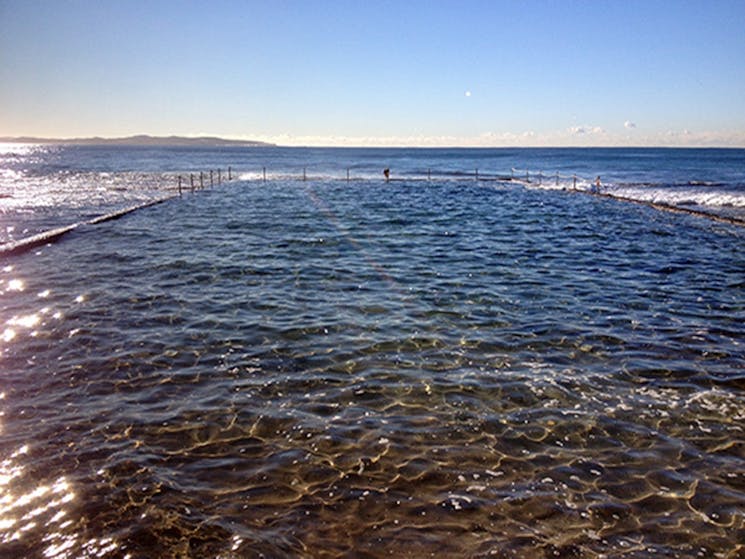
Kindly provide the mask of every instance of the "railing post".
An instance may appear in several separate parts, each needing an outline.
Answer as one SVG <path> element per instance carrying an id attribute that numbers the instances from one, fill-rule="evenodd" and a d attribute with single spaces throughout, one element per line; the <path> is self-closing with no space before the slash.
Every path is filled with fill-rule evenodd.
<path id="1" fill-rule="evenodd" d="M 192 174 L 190 174 L 190 178 L 191 190 L 193 193 L 195 189 L 194 182 L 194 175 Z"/>
<path id="2" fill-rule="evenodd" d="M 576 190 L 577 178 L 576 174 L 574 174 L 573 177 L 573 190 Z"/>
<path id="3" fill-rule="evenodd" d="M 182 196 L 182 178 L 180 174 L 178 177 L 178 188 L 179 196 Z"/>
<path id="4" fill-rule="evenodd" d="M 204 187 L 204 178 L 203 173 L 204 172 L 200 171 L 200 189 L 203 189 Z"/>
<path id="5" fill-rule="evenodd" d="M 213 175 L 213 170 L 210 170 L 210 187 L 212 187 L 214 186 Z"/>
<path id="6" fill-rule="evenodd" d="M 303 167 L 303 182 L 305 182 L 307 181 L 306 168 L 307 167 Z"/>
<path id="7" fill-rule="evenodd" d="M 477 167 L 475 170 L 475 178 L 478 182 L 479 179 L 479 176 L 478 169 Z"/>
<path id="8" fill-rule="evenodd" d="M 529 173 L 529 170 L 526 170 L 526 182 L 530 183 L 529 175 L 530 177 Z"/>
<path id="9" fill-rule="evenodd" d="M 228 170 L 228 179 L 229 181 L 232 180 L 232 169 L 229 165 Z"/>
<path id="10" fill-rule="evenodd" d="M 218 169 L 218 185 L 221 184 L 221 171 L 222 170 Z"/>
<path id="11" fill-rule="evenodd" d="M 266 182 L 266 167 L 263 167 L 263 181 Z"/>
<path id="12" fill-rule="evenodd" d="M 558 188 L 559 185 L 559 174 L 560 173 L 556 172 L 556 183 L 555 183 Z"/>

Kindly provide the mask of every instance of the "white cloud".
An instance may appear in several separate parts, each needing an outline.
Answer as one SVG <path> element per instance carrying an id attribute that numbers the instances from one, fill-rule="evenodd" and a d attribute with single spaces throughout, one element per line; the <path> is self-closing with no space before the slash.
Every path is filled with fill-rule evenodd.
<path id="1" fill-rule="evenodd" d="M 636 124 L 633 122 L 627 120 L 627 121 L 624 122 L 624 127 L 627 129 L 634 129 L 636 128 Z"/>
<path id="2" fill-rule="evenodd" d="M 574 126 L 569 128 L 568 130 L 571 135 L 582 135 L 601 134 L 605 132 L 601 127 L 595 126 Z"/>

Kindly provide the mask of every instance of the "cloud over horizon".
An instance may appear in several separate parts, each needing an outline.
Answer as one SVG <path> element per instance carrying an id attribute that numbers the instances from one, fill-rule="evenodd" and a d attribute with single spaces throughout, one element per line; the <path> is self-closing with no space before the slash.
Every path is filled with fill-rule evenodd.
<path id="1" fill-rule="evenodd" d="M 570 134 L 575 135 L 581 135 L 600 134 L 604 133 L 603 128 L 598 126 L 589 126 L 585 125 L 583 126 L 573 126 L 569 128 Z"/>
<path id="2" fill-rule="evenodd" d="M 473 136 L 459 135 L 406 135 L 372 136 L 335 135 L 327 136 L 282 134 L 278 135 L 261 134 L 249 135 L 241 135 L 232 139 L 264 141 L 286 146 L 373 147 L 560 147 L 579 146 L 624 147 L 662 146 L 671 147 L 745 147 L 745 131 L 733 131 L 729 132 L 711 131 L 693 132 L 687 129 L 677 130 L 668 130 L 662 133 L 629 134 L 609 132 L 598 126 L 574 126 L 563 130 L 545 131 L 526 130 L 521 132 L 487 131 Z"/>

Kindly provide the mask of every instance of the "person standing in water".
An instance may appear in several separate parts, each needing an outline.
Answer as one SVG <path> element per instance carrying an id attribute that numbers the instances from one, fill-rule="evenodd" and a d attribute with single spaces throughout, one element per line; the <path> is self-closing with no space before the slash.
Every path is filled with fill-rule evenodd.
<path id="1" fill-rule="evenodd" d="M 390 170 L 389 168 L 385 168 L 383 172 L 385 179 L 386 182 L 389 182 L 390 178 Z"/>

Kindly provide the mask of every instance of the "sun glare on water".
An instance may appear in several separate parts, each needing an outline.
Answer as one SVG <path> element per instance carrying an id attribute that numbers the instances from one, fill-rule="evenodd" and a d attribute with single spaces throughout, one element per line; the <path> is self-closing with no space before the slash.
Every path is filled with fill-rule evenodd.
<path id="1" fill-rule="evenodd" d="M 25 287 L 25 283 L 20 279 L 12 279 L 8 281 L 6 291 L 15 291 L 19 292 L 24 291 Z"/>
<path id="2" fill-rule="evenodd" d="M 0 545 L 9 545 L 26 541 L 35 532 L 42 528 L 44 533 L 41 543 L 44 557 L 51 559 L 71 559 L 78 556 L 74 550 L 83 548 L 89 551 L 89 557 L 103 557 L 117 550 L 119 545 L 111 538 L 93 539 L 81 545 L 80 536 L 77 532 L 74 507 L 77 496 L 71 484 L 64 475 L 49 483 L 40 482 L 34 478 L 26 465 L 31 459 L 32 452 L 28 444 L 22 446 L 5 459 L 0 462 Z M 5 399 L 5 393 L 0 393 L 0 403 Z"/>

